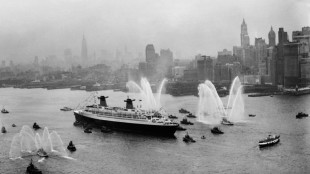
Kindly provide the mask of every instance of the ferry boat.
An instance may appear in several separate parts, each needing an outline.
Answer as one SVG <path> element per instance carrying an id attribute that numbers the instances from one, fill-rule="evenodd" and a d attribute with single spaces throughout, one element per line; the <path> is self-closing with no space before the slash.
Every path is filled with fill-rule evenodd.
<path id="1" fill-rule="evenodd" d="M 271 146 L 272 145 L 277 144 L 280 140 L 280 135 L 268 135 L 268 137 L 264 139 L 259 141 L 259 147 Z"/>
<path id="2" fill-rule="evenodd" d="M 123 101 L 126 102 L 126 108 L 118 107 L 108 107 L 106 100 L 107 96 L 101 96 L 97 98 L 100 99 L 100 104 L 87 106 L 85 109 L 75 110 L 74 113 L 76 121 L 86 123 L 95 127 L 100 127 L 104 126 L 112 129 L 113 130 L 127 131 L 157 135 L 166 136 L 173 136 L 179 125 L 171 120 L 167 118 L 157 111 L 149 111 L 134 107 L 133 104 L 134 99 L 129 99 Z"/>

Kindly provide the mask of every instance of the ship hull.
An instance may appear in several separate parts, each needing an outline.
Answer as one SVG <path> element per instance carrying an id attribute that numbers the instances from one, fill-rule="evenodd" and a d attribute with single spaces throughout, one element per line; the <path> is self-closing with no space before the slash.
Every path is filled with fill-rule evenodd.
<path id="1" fill-rule="evenodd" d="M 99 127 L 105 126 L 110 128 L 114 130 L 130 132 L 133 132 L 143 134 L 148 134 L 162 136 L 173 136 L 177 129 L 178 125 L 157 125 L 143 124 L 139 124 L 124 122 L 119 122 L 107 120 L 98 119 L 86 116 L 82 114 L 74 112 L 75 117 L 77 121 L 85 123 L 95 127 L 101 128 Z"/>

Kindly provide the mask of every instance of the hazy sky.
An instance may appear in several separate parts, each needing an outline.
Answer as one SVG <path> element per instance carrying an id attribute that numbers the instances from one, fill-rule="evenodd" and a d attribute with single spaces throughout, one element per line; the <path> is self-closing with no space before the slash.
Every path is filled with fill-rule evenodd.
<path id="1" fill-rule="evenodd" d="M 190 58 L 199 53 L 216 56 L 218 51 L 225 48 L 232 50 L 232 45 L 240 45 L 240 27 L 243 17 L 247 23 L 251 44 L 254 44 L 254 37 L 264 37 L 268 43 L 267 35 L 272 25 L 276 33 L 279 27 L 283 27 L 289 34 L 290 39 L 293 30 L 300 30 L 304 26 L 310 26 L 310 6 L 307 0 L 261 0 L 257 1 L 249 0 L 0 0 L 0 59 L 19 61 L 32 59 L 36 54 L 40 57 L 55 54 L 62 57 L 64 48 L 71 48 L 74 55 L 80 55 L 82 35 L 85 33 L 90 54 L 95 51 L 100 56 L 100 50 L 105 49 L 115 52 L 115 49 L 123 49 L 126 45 L 129 50 L 136 53 L 140 52 L 144 53 L 145 45 L 153 43 L 157 52 L 162 48 L 170 48 L 175 55 Z"/>

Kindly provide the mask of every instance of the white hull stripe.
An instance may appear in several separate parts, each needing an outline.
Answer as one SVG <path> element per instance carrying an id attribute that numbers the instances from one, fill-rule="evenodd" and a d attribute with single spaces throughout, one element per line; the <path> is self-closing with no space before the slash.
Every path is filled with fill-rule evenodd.
<path id="1" fill-rule="evenodd" d="M 138 119 L 133 119 L 121 117 L 120 118 L 114 117 L 103 115 L 89 113 L 77 111 L 74 111 L 74 113 L 78 114 L 85 117 L 92 118 L 92 119 L 105 121 L 116 122 L 125 123 L 136 124 L 160 126 L 177 126 L 172 124 L 168 124 L 164 125 L 163 123 L 154 123 L 150 121 L 146 120 Z"/>

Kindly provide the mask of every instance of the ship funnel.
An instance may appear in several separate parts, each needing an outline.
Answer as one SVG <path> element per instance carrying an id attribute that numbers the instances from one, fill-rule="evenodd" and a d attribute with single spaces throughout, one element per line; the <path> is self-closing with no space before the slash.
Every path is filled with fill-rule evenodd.
<path id="1" fill-rule="evenodd" d="M 106 107 L 108 107 L 106 100 L 107 97 L 108 99 L 108 96 L 101 96 L 97 98 L 100 99 L 100 105 Z"/>
<path id="2" fill-rule="evenodd" d="M 125 99 L 124 102 L 126 102 L 126 109 L 134 109 L 133 102 L 134 100 L 135 102 L 134 98 L 133 100 L 128 97 L 126 101 Z"/>

